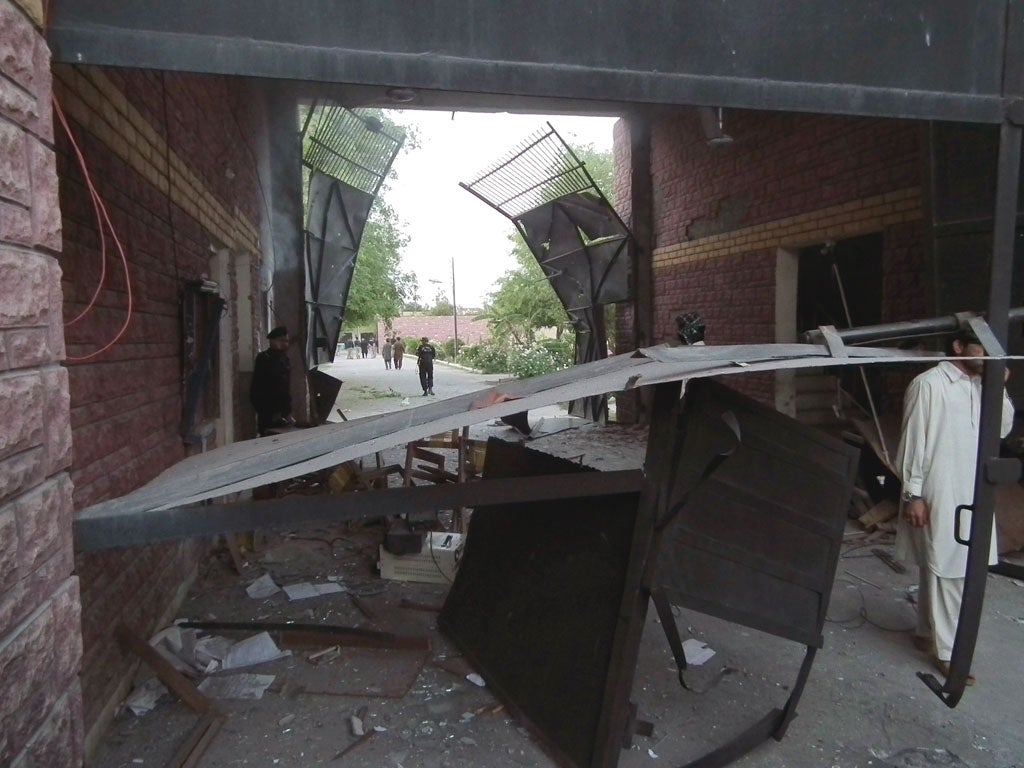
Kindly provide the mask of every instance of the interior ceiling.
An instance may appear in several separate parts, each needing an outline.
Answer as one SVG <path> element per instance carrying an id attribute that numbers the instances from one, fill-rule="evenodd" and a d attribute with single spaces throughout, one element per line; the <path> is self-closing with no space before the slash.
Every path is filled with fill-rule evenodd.
<path id="1" fill-rule="evenodd" d="M 345 84 L 346 105 L 536 110 L 619 113 L 623 104 L 699 105 L 1000 123 L 1004 114 L 1004 95 L 1020 93 L 1015 61 L 1024 33 L 1021 4 L 1008 0 L 902 0 L 853 0 L 841 3 L 807 3 L 803 0 L 687 0 L 650 0 L 639 10 L 630 0 L 570 0 L 505 3 L 459 0 L 410 3 L 405 0 L 306 0 L 299 6 L 279 0 L 250 0 L 243 13 L 229 0 L 135 0 L 52 0 L 47 37 L 56 60 L 71 63 L 209 73 L 302 82 Z M 1014 76 L 1004 83 L 1004 68 Z"/>

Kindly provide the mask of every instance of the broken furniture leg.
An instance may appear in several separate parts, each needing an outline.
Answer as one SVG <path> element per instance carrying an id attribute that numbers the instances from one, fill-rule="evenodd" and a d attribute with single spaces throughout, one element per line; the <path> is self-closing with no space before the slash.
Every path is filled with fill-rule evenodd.
<path id="1" fill-rule="evenodd" d="M 115 637 L 124 648 L 138 656 L 167 688 L 175 693 L 187 705 L 201 715 L 201 719 L 180 744 L 167 768 L 193 768 L 198 765 L 202 755 L 224 723 L 226 716 L 202 693 L 151 646 L 144 640 L 122 625 L 115 630 Z"/>

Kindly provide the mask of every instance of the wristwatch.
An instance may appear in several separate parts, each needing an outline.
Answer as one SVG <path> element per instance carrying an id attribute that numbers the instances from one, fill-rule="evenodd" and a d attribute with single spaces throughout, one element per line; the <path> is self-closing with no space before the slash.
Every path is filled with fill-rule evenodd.
<path id="1" fill-rule="evenodd" d="M 910 503 L 917 500 L 922 498 L 920 495 L 914 494 L 908 491 L 904 490 L 901 497 L 904 503 Z"/>

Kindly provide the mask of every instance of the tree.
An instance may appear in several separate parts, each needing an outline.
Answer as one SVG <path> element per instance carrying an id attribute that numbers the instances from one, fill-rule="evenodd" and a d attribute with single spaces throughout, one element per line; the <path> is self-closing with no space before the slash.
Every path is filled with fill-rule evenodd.
<path id="1" fill-rule="evenodd" d="M 557 337 L 570 327 L 568 315 L 533 255 L 517 233 L 509 236 L 512 253 L 517 265 L 497 280 L 497 289 L 489 295 L 489 302 L 480 317 L 489 321 L 492 332 L 497 338 L 506 340 L 519 347 L 529 346 L 536 341 L 536 331 L 541 328 L 555 328 Z"/>
<path id="2" fill-rule="evenodd" d="M 401 232 L 400 221 L 392 208 L 379 196 L 371 211 L 359 250 L 348 298 L 344 320 L 345 326 L 374 324 L 379 320 L 388 321 L 399 315 L 407 302 L 416 300 L 416 279 L 414 274 L 402 271 L 400 252 L 406 241 L 406 236 Z"/>
<path id="3" fill-rule="evenodd" d="M 489 301 L 480 317 L 489 321 L 492 332 L 498 339 L 505 340 L 519 347 L 528 347 L 536 341 L 536 331 L 542 328 L 554 328 L 559 339 L 566 330 L 572 331 L 568 315 L 525 241 L 516 233 L 509 236 L 511 252 L 517 264 L 497 280 L 497 289 L 488 296 Z M 599 152 L 589 143 L 575 152 L 603 193 L 611 200 L 611 190 L 614 178 L 614 163 L 611 151 Z"/>
<path id="4" fill-rule="evenodd" d="M 369 213 L 357 254 L 343 321 L 345 327 L 375 325 L 378 320 L 388 322 L 401 312 L 406 303 L 417 299 L 414 275 L 403 271 L 399 252 L 406 242 L 401 220 L 385 199 L 388 184 L 386 180 L 377 193 Z M 383 133 L 392 137 L 405 136 L 402 151 L 417 148 L 418 142 L 415 130 L 399 125 L 380 109 L 361 109 L 353 111 L 372 127 L 368 133 L 346 134 L 351 144 L 346 147 L 345 156 L 358 155 L 359 144 L 366 148 L 374 146 L 366 136 Z M 320 120 L 341 121 L 346 118 L 342 109 L 328 108 L 318 113 Z M 303 165 L 303 192 L 305 209 L 310 169 Z M 313 132 L 304 135 L 304 157 L 311 149 Z M 300 110 L 300 124 L 305 124 L 310 107 L 304 105 Z M 396 177 L 393 169 L 388 171 L 388 179 L 393 181 Z M 342 179 L 348 183 L 357 183 L 349 179 Z"/>
<path id="5" fill-rule="evenodd" d="M 427 310 L 427 314 L 434 316 L 451 316 L 455 312 L 452 304 L 444 289 L 438 287 L 436 291 L 433 306 Z"/>
<path id="6" fill-rule="evenodd" d="M 611 151 L 599 151 L 591 144 L 586 144 L 578 148 L 574 148 L 574 152 L 584 164 L 587 171 L 597 186 L 614 207 L 615 203 L 614 190 L 614 158 Z"/>

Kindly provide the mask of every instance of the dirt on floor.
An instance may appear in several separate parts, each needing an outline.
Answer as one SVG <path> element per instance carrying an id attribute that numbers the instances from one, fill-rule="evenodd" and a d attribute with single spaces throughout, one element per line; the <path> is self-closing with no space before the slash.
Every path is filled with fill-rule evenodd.
<path id="1" fill-rule="evenodd" d="M 350 766 L 361 768 L 547 767 L 557 764 L 550 752 L 513 717 L 436 625 L 450 584 L 383 579 L 377 569 L 385 527 L 378 522 L 243 538 L 245 563 L 240 574 L 225 547 L 213 548 L 178 616 L 200 622 L 316 623 L 429 640 L 431 649 L 373 649 L 331 645 L 294 650 L 290 656 L 232 672 L 274 676 L 261 698 L 215 700 L 227 717 L 196 764 L 210 768 L 232 766 Z M 771 768 L 956 766 L 1015 768 L 1024 765 L 1024 725 L 1019 704 L 1024 672 L 1019 660 L 1024 641 L 1024 588 L 1008 578 L 991 577 L 974 672 L 980 678 L 955 711 L 946 708 L 915 676 L 928 669 L 926 659 L 910 646 L 908 634 L 914 623 L 914 575 L 895 573 L 872 550 L 892 551 L 890 534 L 866 534 L 851 522 L 845 539 L 825 628 L 824 648 L 819 652 L 796 718 L 782 742 L 767 741 L 734 765 Z M 787 700 L 805 647 L 691 611 L 674 610 L 680 635 L 704 643 L 714 656 L 687 671 L 683 688 L 655 611 L 648 611 L 633 691 L 641 719 L 654 723 L 652 736 L 637 736 L 618 761 L 622 768 L 685 764 L 723 743 Z M 167 765 L 199 717 L 170 693 L 142 716 L 121 712 L 92 764 L 96 768 Z M 644 428 L 594 425 L 536 437 L 529 446 L 603 470 L 639 468 L 647 441 Z M 255 599 L 245 589 L 268 574 L 277 586 L 320 585 L 325 593 L 295 600 L 282 591 Z M 472 436 L 522 440 L 505 425 L 475 427 Z M 383 454 L 383 463 L 402 463 L 404 449 Z M 234 641 L 255 634 L 208 631 Z M 441 525 L 453 526 L 453 516 L 441 515 Z"/>

